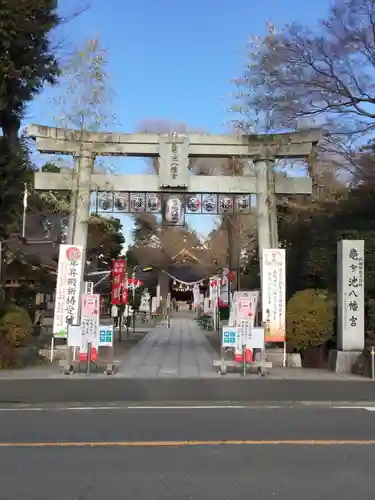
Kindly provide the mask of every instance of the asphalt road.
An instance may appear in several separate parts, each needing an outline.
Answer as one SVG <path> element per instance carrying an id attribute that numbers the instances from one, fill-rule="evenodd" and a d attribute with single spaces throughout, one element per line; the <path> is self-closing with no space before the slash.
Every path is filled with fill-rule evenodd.
<path id="1" fill-rule="evenodd" d="M 211 379 L 180 379 L 169 378 L 145 379 L 106 377 L 91 377 L 67 376 L 66 378 L 48 379 L 6 378 L 0 379 L 0 403 L 68 403 L 77 402 L 86 403 L 145 402 L 229 402 L 267 402 L 304 401 L 340 401 L 375 402 L 375 383 L 367 379 L 355 380 L 312 380 L 294 379 L 248 378 L 237 377 L 231 378 L 220 377 Z"/>
<path id="2" fill-rule="evenodd" d="M 0 497 L 9 500 L 25 498 L 29 500 L 122 500 L 127 497 L 142 500 L 178 499 L 183 500 L 217 500 L 250 498 L 256 500 L 319 500 L 372 498 L 374 489 L 375 429 L 375 412 L 357 409 L 309 408 L 174 408 L 117 408 L 110 409 L 54 409 L 0 410 Z"/>

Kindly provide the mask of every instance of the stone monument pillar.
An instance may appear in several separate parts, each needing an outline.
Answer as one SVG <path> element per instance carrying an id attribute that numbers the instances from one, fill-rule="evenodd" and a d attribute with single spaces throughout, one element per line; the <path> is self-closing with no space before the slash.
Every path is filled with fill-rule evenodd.
<path id="1" fill-rule="evenodd" d="M 337 351 L 334 355 L 334 368 L 336 372 L 350 372 L 353 364 L 364 348 L 365 342 L 365 322 L 364 318 L 365 314 L 364 293 L 364 240 L 340 240 L 337 245 Z"/>

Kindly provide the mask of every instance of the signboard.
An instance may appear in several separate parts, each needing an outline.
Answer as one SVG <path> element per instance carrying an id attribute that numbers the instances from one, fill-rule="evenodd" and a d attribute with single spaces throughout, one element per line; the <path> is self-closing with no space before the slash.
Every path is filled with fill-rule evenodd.
<path id="1" fill-rule="evenodd" d="M 286 304 L 286 270 L 285 249 L 263 249 L 262 270 L 262 314 L 266 329 L 265 338 L 265 342 L 285 342 L 286 332 L 285 326 Z"/>
<path id="2" fill-rule="evenodd" d="M 85 293 L 82 297 L 81 322 L 81 337 L 80 360 L 87 360 L 88 354 L 88 344 L 91 343 L 91 360 L 95 361 L 98 357 L 99 337 L 99 322 L 100 300 L 100 294 L 86 295 Z"/>
<path id="3" fill-rule="evenodd" d="M 262 327 L 250 327 L 245 329 L 245 341 L 246 349 L 251 349 L 249 350 L 258 349 L 264 349 L 264 328 Z"/>
<path id="4" fill-rule="evenodd" d="M 253 297 L 245 296 L 239 296 L 236 302 L 236 322 L 239 322 L 243 320 L 250 320 L 254 321 L 255 315 L 255 311 Z"/>
<path id="5" fill-rule="evenodd" d="M 112 305 L 120 305 L 121 301 L 121 290 L 124 279 L 125 270 L 126 266 L 126 259 L 114 259 L 112 266 L 112 280 L 111 301 Z"/>
<path id="6" fill-rule="evenodd" d="M 232 348 L 236 347 L 237 337 L 237 330 L 235 327 L 223 326 L 222 329 L 222 346 L 225 348 Z"/>
<path id="7" fill-rule="evenodd" d="M 100 325 L 99 330 L 99 347 L 113 347 L 113 336 L 114 338 L 113 331 L 113 325 Z"/>
<path id="8" fill-rule="evenodd" d="M 81 345 L 81 329 L 80 325 L 68 325 L 67 341 L 67 345 L 70 347 L 74 347 L 79 348 Z"/>
<path id="9" fill-rule="evenodd" d="M 237 332 L 236 347 L 236 352 L 238 352 L 242 351 L 244 344 L 246 347 L 246 342 L 248 337 L 251 337 L 250 333 L 251 329 L 251 319 L 247 319 L 249 320 L 243 320 L 239 321 L 236 328 Z"/>
<path id="10" fill-rule="evenodd" d="M 240 320 L 251 319 L 253 327 L 256 315 L 259 298 L 259 290 L 254 290 L 252 291 L 238 291 L 234 292 L 230 312 L 229 325 L 236 326 Z"/>
<path id="11" fill-rule="evenodd" d="M 113 325 L 99 325 L 99 342 L 98 347 L 112 347 L 114 338 L 113 329 Z M 79 325 L 75 325 L 69 327 L 67 342 L 69 347 L 81 348 L 82 344 L 82 330 Z M 87 347 L 86 345 L 85 355 L 85 359 L 87 359 Z"/>
<path id="12" fill-rule="evenodd" d="M 53 333 L 54 337 L 67 338 L 67 327 L 68 323 L 76 325 L 79 321 L 79 302 L 83 261 L 83 247 L 79 246 L 60 244 L 59 257 L 57 281 L 55 299 L 54 317 L 53 326 Z"/>
<path id="13" fill-rule="evenodd" d="M 341 350 L 363 350 L 365 337 L 364 322 L 365 303 L 364 298 L 364 240 L 343 240 L 338 243 L 338 291 L 337 295 L 338 305 L 338 348 Z"/>

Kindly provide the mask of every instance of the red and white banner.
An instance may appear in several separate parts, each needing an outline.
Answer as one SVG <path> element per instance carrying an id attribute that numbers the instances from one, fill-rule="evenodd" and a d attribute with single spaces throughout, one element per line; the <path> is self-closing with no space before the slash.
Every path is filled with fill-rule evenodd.
<path id="1" fill-rule="evenodd" d="M 72 324 L 77 324 L 79 320 L 79 302 L 83 262 L 83 250 L 82 246 L 76 246 L 61 244 L 59 254 L 58 270 L 56 290 L 53 329 L 54 337 L 67 338 L 67 327 L 69 321 Z"/>
<path id="2" fill-rule="evenodd" d="M 100 300 L 100 294 L 94 294 L 90 295 L 86 294 L 82 296 L 81 321 L 81 337 L 80 360 L 87 361 L 88 357 L 88 344 L 91 344 L 91 360 L 96 361 L 98 357 L 99 337 Z"/>
<path id="3" fill-rule="evenodd" d="M 121 301 L 121 290 L 124 279 L 124 277 L 127 261 L 126 263 L 126 259 L 117 259 L 113 261 L 112 274 L 112 280 L 111 303 L 113 305 L 120 305 Z"/>

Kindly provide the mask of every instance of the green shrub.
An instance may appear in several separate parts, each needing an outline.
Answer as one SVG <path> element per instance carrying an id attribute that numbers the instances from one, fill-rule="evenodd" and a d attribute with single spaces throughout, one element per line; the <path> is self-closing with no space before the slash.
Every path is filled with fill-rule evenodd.
<path id="1" fill-rule="evenodd" d="M 365 334 L 366 346 L 371 346 L 375 345 L 375 299 L 371 298 L 366 302 L 365 313 L 365 321 L 366 329 Z"/>
<path id="2" fill-rule="evenodd" d="M 3 314 L 0 318 L 0 368 L 6 368 L 17 365 L 19 352 L 21 352 L 18 348 L 27 346 L 31 340 L 32 328 L 31 319 L 26 311 L 11 303 L 8 307 L 3 308 Z"/>
<path id="3" fill-rule="evenodd" d="M 327 292 L 319 290 L 308 289 L 296 293 L 288 302 L 286 315 L 287 339 L 289 346 L 300 351 L 313 347 L 322 345 L 332 338 L 334 327 L 335 312 L 334 311 L 334 302 Z"/>
<path id="4" fill-rule="evenodd" d="M 17 307 L 12 307 L 9 311 L 5 313 L 3 317 L 0 318 L 0 329 L 5 336 L 5 342 L 12 347 L 18 347 L 26 345 L 30 339 L 32 331 L 32 325 L 30 317 L 26 311 Z"/>

